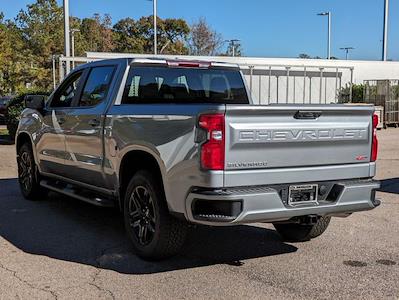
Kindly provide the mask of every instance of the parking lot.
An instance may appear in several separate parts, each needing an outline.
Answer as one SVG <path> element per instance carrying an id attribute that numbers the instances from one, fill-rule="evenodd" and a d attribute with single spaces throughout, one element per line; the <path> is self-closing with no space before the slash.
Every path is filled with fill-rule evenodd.
<path id="1" fill-rule="evenodd" d="M 399 128 L 379 131 L 380 149 L 377 179 L 382 180 L 382 191 L 377 194 L 383 205 L 372 211 L 359 213 L 345 219 L 335 218 L 324 235 L 310 242 L 293 244 L 283 242 L 270 224 L 224 228 L 193 227 L 181 256 L 162 262 L 144 262 L 133 254 L 125 236 L 122 219 L 117 211 L 94 207 L 69 198 L 52 193 L 48 199 L 38 202 L 30 202 L 23 199 L 17 184 L 14 146 L 0 144 L 0 299 L 18 298 L 27 299 L 73 299 L 208 298 L 270 298 L 277 299 L 320 298 L 398 299 L 399 293 Z"/>

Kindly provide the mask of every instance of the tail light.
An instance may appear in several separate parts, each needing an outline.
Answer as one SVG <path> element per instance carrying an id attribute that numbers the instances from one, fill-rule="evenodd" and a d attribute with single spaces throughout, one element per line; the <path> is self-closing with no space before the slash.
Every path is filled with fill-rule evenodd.
<path id="1" fill-rule="evenodd" d="M 199 121 L 199 126 L 207 132 L 207 141 L 202 145 L 201 150 L 201 165 L 203 169 L 212 170 L 224 170 L 225 160 L 225 119 L 224 114 L 205 114 L 200 116 Z"/>
<path id="2" fill-rule="evenodd" d="M 379 124 L 379 119 L 377 115 L 375 114 L 374 113 L 372 120 L 373 131 L 372 144 L 371 157 L 371 161 L 374 162 L 377 160 L 378 148 L 377 130 L 378 122 Z"/>

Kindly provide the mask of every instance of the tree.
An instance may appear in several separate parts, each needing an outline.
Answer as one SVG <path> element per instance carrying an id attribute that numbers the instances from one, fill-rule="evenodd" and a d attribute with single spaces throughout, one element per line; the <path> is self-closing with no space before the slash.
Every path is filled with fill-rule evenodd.
<path id="1" fill-rule="evenodd" d="M 0 95 L 5 94 L 13 94 L 18 92 L 25 88 L 26 84 L 34 82 L 39 78 L 39 74 L 38 69 L 34 67 L 33 62 L 35 61 L 35 57 L 31 54 L 31 50 L 27 47 L 23 40 L 21 31 L 17 27 L 14 22 L 7 20 L 5 21 L 3 16 L 0 12 L 0 91 Z"/>
<path id="2" fill-rule="evenodd" d="M 188 43 L 191 55 L 216 55 L 217 51 L 220 49 L 223 44 L 223 40 L 222 36 L 211 28 L 206 22 L 205 18 L 201 18 L 191 26 L 191 32 Z"/>
<path id="3" fill-rule="evenodd" d="M 188 54 L 188 49 L 185 44 L 185 40 L 186 41 L 190 32 L 190 29 L 188 25 L 185 20 L 181 19 L 164 19 L 162 23 L 160 35 L 160 53 L 171 54 L 178 54 L 182 55 L 184 54 Z"/>
<path id="4" fill-rule="evenodd" d="M 311 59 L 311 56 L 305 53 L 300 53 L 302 54 L 299 54 L 298 58 L 305 59 Z"/>
<path id="5" fill-rule="evenodd" d="M 119 52 L 142 53 L 144 49 L 145 42 L 142 37 L 140 31 L 138 24 L 134 19 L 130 18 L 126 18 L 119 21 L 113 26 L 115 47 L 115 51 Z"/>
<path id="6" fill-rule="evenodd" d="M 113 28 L 114 29 L 117 48 L 119 52 L 154 53 L 154 35 L 153 16 L 146 16 L 148 17 L 143 17 L 136 21 L 132 19 L 124 19 L 115 24 Z M 165 54 L 188 54 L 188 49 L 185 44 L 190 29 L 186 22 L 182 19 L 166 19 L 164 20 L 158 17 L 157 20 L 157 26 L 158 52 Z"/>
<path id="7" fill-rule="evenodd" d="M 80 33 L 82 37 L 83 41 L 82 42 L 86 51 L 109 52 L 113 51 L 115 49 L 114 38 L 114 34 L 111 27 L 112 23 L 112 18 L 106 13 L 103 17 L 99 14 L 95 14 L 92 18 L 86 18 L 82 20 L 80 27 Z"/>
<path id="8" fill-rule="evenodd" d="M 52 85 L 51 70 L 51 55 L 63 52 L 63 17 L 62 10 L 57 4 L 56 0 L 37 0 L 36 3 L 28 5 L 26 11 L 21 10 L 16 19 L 16 27 L 13 29 L 20 32 L 16 35 L 21 34 L 25 49 L 18 52 L 26 56 L 24 60 L 18 62 L 24 64 L 23 67 L 26 71 L 29 67 L 31 73 L 35 73 L 35 77 L 32 84 L 41 88 L 48 88 Z"/>

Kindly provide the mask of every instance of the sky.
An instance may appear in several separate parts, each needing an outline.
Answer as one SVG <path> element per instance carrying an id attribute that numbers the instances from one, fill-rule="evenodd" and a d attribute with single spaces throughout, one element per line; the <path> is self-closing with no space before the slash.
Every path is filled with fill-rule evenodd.
<path id="1" fill-rule="evenodd" d="M 275 57 L 296 57 L 301 53 L 306 53 L 312 56 L 326 57 L 327 39 L 327 17 L 321 17 L 316 14 L 325 11 L 332 11 L 332 56 L 344 59 L 345 53 L 338 48 L 350 46 L 356 48 L 349 56 L 353 59 L 376 60 L 381 59 L 382 39 L 382 32 L 384 0 L 230 0 L 158 0 L 158 15 L 162 18 L 183 18 L 190 24 L 204 16 L 213 29 L 222 34 L 224 39 L 240 39 L 246 56 Z M 152 15 L 152 2 L 148 0 L 70 0 L 70 7 L 71 15 L 82 18 L 91 16 L 95 13 L 107 13 L 111 15 L 114 21 L 127 17 L 137 18 L 148 15 Z M 389 29 L 389 36 L 388 59 L 399 60 L 399 0 L 391 1 Z M 8 19 L 14 18 L 20 9 L 25 9 L 27 4 L 35 2 L 31 0 L 0 0 L 0 9 Z M 62 0 L 57 1 L 62 5 Z"/>

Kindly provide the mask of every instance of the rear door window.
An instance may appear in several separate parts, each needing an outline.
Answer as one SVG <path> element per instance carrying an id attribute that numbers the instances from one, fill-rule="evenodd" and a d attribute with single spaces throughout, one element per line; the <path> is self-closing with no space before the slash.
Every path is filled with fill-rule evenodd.
<path id="1" fill-rule="evenodd" d="M 83 90 L 81 98 L 78 106 L 87 107 L 94 106 L 102 102 L 107 96 L 112 79 L 115 70 L 115 66 L 105 66 L 103 67 L 95 67 L 91 69 Z"/>
<path id="2" fill-rule="evenodd" d="M 238 70 L 230 69 L 218 69 L 214 68 L 206 69 L 155 67 L 147 66 L 141 67 L 132 67 L 130 71 L 126 85 L 122 102 L 123 104 L 142 103 L 226 103 L 247 104 L 249 103 L 244 83 L 241 75 Z"/>

